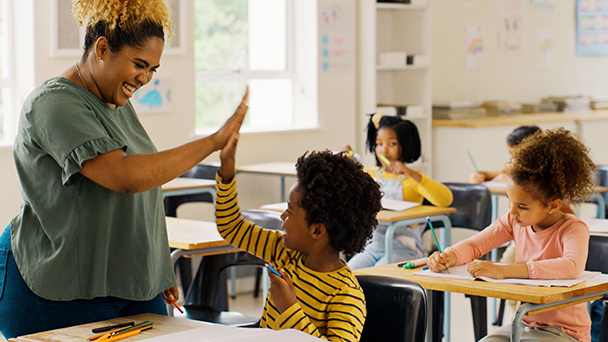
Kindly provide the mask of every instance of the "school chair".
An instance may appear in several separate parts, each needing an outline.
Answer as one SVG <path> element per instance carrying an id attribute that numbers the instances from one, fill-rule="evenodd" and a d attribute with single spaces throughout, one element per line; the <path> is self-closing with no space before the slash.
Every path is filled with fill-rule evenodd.
<path id="1" fill-rule="evenodd" d="M 454 233 L 460 232 L 464 235 L 470 236 L 482 230 L 491 224 L 491 194 L 489 190 L 486 186 L 480 184 L 462 183 L 442 183 L 447 186 L 451 191 L 453 195 L 453 203 L 449 206 L 458 209 L 455 213 L 447 214 L 452 224 L 452 243 L 459 242 L 454 238 Z M 471 301 L 475 340 L 478 340 L 487 335 L 487 301 L 485 297 L 473 296 L 468 296 Z M 441 337 L 441 332 L 437 330 L 442 326 L 439 322 L 443 321 L 441 316 L 436 316 L 435 312 L 440 312 L 443 308 L 443 296 L 434 294 L 432 302 L 433 308 L 433 321 L 437 323 L 433 336 L 437 336 Z M 449 313 L 445 313 L 445 317 L 449 322 Z"/>
<path id="2" fill-rule="evenodd" d="M 214 200 L 212 196 L 207 193 L 199 194 L 164 197 L 165 216 L 177 217 L 177 210 L 179 206 L 186 203 L 199 202 L 205 202 L 213 204 Z M 220 163 L 202 163 L 197 165 L 179 177 L 206 179 L 215 180 L 215 176 L 219 167 Z M 190 258 L 180 258 L 178 261 L 178 268 L 183 292 L 185 294 L 192 280 L 192 262 Z"/>
<path id="3" fill-rule="evenodd" d="M 596 165 L 596 167 L 598 171 L 598 185 L 601 186 L 608 187 L 608 165 Z M 605 204 L 605 215 L 608 216 L 608 192 L 605 192 L 598 195 L 603 196 Z M 597 205 L 597 201 L 593 201 L 596 203 Z"/>
<path id="4" fill-rule="evenodd" d="M 362 342 L 382 341 L 403 342 L 423 342 L 425 338 L 427 315 L 426 305 L 427 301 L 425 292 L 420 285 L 410 281 L 396 278 L 368 275 L 357 275 L 356 277 L 365 295 L 367 314 L 360 340 Z"/>
<path id="5" fill-rule="evenodd" d="M 240 266 L 255 266 L 261 271 L 266 262 L 263 260 L 245 252 L 236 252 L 208 257 L 204 257 L 186 295 L 184 306 L 187 318 L 226 325 L 245 327 L 256 327 L 259 323 L 260 318 L 248 316 L 235 311 L 229 311 L 227 297 L 227 276 L 225 271 L 229 268 Z M 241 210 L 242 217 L 265 228 L 274 229 L 281 229 L 282 221 L 278 212 L 258 209 Z M 259 282 L 263 272 L 256 276 L 256 291 L 259 291 Z"/>
<path id="6" fill-rule="evenodd" d="M 603 273 L 608 273 L 608 236 L 592 235 L 591 234 L 589 242 L 589 251 L 585 269 L 589 271 L 599 271 Z M 601 328 L 600 327 L 599 342 L 608 342 L 608 296 L 605 296 L 601 299 L 602 303 Z"/>

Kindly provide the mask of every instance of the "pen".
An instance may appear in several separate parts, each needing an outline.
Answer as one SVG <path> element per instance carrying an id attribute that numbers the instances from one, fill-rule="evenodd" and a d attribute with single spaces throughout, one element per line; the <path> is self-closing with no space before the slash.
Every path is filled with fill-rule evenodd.
<path id="1" fill-rule="evenodd" d="M 100 333 L 121 328 L 129 327 L 134 325 L 134 322 L 126 322 L 128 323 L 123 323 L 119 324 L 106 326 L 93 329 L 92 328 L 92 333 Z"/>
<path id="2" fill-rule="evenodd" d="M 390 165 L 390 161 L 383 155 L 382 154 L 378 154 L 378 158 L 383 162 L 388 165 Z"/>
<path id="3" fill-rule="evenodd" d="M 443 252 L 439 243 L 435 232 L 433 226 L 429 217 L 427 217 L 427 221 L 430 228 L 435 241 L 439 252 L 442 253 L 444 253 Z M 447 266 L 446 269 L 447 270 L 448 270 Z"/>
<path id="4" fill-rule="evenodd" d="M 124 330 L 124 327 L 120 327 L 122 328 L 118 328 L 105 332 L 90 336 L 86 339 L 90 341 L 99 339 L 100 341 L 106 339 L 111 336 L 112 333 Z"/>
<path id="5" fill-rule="evenodd" d="M 475 162 L 471 153 L 469 152 L 471 151 L 467 151 L 469 157 L 472 163 L 476 173 L 479 173 L 479 170 Z"/>
<path id="6" fill-rule="evenodd" d="M 172 300 L 171 302 L 175 308 L 177 308 L 179 312 L 183 314 L 185 312 L 175 303 L 176 302 Z"/>
<path id="7" fill-rule="evenodd" d="M 279 276 L 280 277 L 282 277 L 282 275 L 278 272 L 269 264 L 265 264 L 266 269 L 267 268 L 275 274 Z"/>
<path id="8" fill-rule="evenodd" d="M 429 266 L 425 266 L 424 265 L 423 270 L 428 270 L 429 268 Z"/>

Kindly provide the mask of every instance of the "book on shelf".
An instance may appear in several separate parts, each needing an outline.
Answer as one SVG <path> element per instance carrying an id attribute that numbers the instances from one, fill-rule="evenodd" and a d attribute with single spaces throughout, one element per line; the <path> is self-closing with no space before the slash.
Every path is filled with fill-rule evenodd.
<path id="1" fill-rule="evenodd" d="M 418 117 L 424 117 L 425 113 L 423 106 L 414 104 L 378 104 L 376 110 L 378 112 L 385 114 L 385 115 L 400 116 L 407 118 Z"/>
<path id="2" fill-rule="evenodd" d="M 604 109 L 608 109 L 608 100 L 604 99 L 605 100 L 592 100 L 590 105 L 592 109 L 597 110 Z"/>
<path id="3" fill-rule="evenodd" d="M 432 113 L 433 119 L 465 119 L 485 117 L 486 113 L 486 109 L 479 104 L 473 103 L 469 101 L 450 101 L 452 102 L 436 103 L 433 106 L 433 111 Z"/>
<path id="4" fill-rule="evenodd" d="M 556 112 L 558 109 L 558 105 L 552 102 L 527 102 L 521 104 L 521 111 L 524 113 L 545 113 Z"/>
<path id="5" fill-rule="evenodd" d="M 427 66 L 430 64 L 430 60 L 429 56 L 425 55 L 408 55 L 406 59 L 406 63 L 407 65 L 420 66 Z"/>
<path id="6" fill-rule="evenodd" d="M 550 96 L 542 99 L 543 102 L 554 102 L 557 106 L 557 111 L 568 112 L 589 111 L 591 102 L 589 97 L 581 95 L 571 95 L 569 96 Z"/>
<path id="7" fill-rule="evenodd" d="M 486 115 L 497 115 L 512 114 L 516 114 L 520 112 L 520 107 L 510 103 L 510 102 L 502 100 L 487 100 L 482 103 L 482 105 L 486 110 Z"/>

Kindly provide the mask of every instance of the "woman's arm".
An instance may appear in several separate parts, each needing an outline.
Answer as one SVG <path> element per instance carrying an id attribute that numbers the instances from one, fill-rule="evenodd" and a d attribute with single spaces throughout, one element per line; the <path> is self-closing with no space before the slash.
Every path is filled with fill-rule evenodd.
<path id="1" fill-rule="evenodd" d="M 146 191 L 158 187 L 183 174 L 199 163 L 212 153 L 223 148 L 232 134 L 238 133 L 248 108 L 246 104 L 248 93 L 247 89 L 240 105 L 235 112 L 218 131 L 211 135 L 171 149 L 154 153 L 126 155 L 124 151 L 119 149 L 103 154 L 99 154 L 94 158 L 84 162 L 80 173 L 97 184 L 114 191 L 126 193 L 136 193 Z"/>

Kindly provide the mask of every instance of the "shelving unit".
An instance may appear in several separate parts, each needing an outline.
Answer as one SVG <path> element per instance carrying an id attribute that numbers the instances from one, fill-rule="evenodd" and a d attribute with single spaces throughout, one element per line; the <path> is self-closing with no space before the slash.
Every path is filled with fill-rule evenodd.
<path id="1" fill-rule="evenodd" d="M 366 114 L 375 113 L 378 104 L 405 105 L 419 105 L 423 107 L 423 115 L 404 117 L 416 123 L 422 142 L 422 158 L 411 166 L 420 169 L 432 178 L 432 121 L 431 72 L 430 60 L 431 56 L 431 13 L 429 0 L 416 0 L 414 4 L 378 3 L 374 0 L 361 0 L 359 4 L 359 23 L 358 27 L 359 45 L 359 104 L 361 141 L 358 150 L 364 151 L 366 126 L 369 118 Z M 404 52 L 408 55 L 424 56 L 426 60 L 421 63 L 396 67 L 378 65 L 378 56 L 380 52 Z M 363 163 L 368 166 L 375 165 L 374 157 L 369 153 L 362 153 Z"/>

